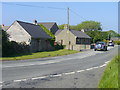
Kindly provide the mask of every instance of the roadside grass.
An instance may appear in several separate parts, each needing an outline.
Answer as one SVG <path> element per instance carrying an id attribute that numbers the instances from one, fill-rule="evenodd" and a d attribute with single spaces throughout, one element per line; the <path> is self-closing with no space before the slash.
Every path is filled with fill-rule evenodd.
<path id="1" fill-rule="evenodd" d="M 7 60 L 19 60 L 32 59 L 39 58 L 50 57 L 59 56 L 66 55 L 70 54 L 79 53 L 79 51 L 72 50 L 62 49 L 61 50 L 53 51 L 48 51 L 42 52 L 32 53 L 29 55 L 25 55 L 10 57 L 6 57 L 0 58 L 0 60 L 4 60 L 2 61 Z"/>
<path id="2" fill-rule="evenodd" d="M 118 76 L 118 63 L 120 63 L 120 59 L 119 61 L 120 58 L 117 56 L 112 59 L 112 60 L 107 66 L 103 74 L 102 78 L 99 83 L 98 88 L 118 88 L 118 79 L 119 81 Z M 119 88 L 120 88 L 120 87 L 119 86 Z"/>

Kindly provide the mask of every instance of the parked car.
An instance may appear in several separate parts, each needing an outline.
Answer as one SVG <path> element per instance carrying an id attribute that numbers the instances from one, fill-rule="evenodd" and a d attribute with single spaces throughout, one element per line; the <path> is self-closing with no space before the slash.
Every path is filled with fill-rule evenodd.
<path id="1" fill-rule="evenodd" d="M 113 46 L 114 48 L 114 42 L 110 41 L 108 42 L 108 46 Z"/>
<path id="2" fill-rule="evenodd" d="M 107 44 L 104 42 L 98 42 L 95 44 L 94 51 L 98 50 L 102 50 L 107 51 Z"/>

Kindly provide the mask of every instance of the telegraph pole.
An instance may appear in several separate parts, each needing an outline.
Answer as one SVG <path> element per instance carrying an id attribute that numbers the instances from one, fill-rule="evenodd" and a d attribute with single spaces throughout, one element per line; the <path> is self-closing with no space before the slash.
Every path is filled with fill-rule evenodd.
<path id="1" fill-rule="evenodd" d="M 68 30 L 69 28 L 69 7 L 67 8 L 68 20 Z"/>
<path id="2" fill-rule="evenodd" d="M 69 6 L 67 9 L 68 20 L 68 24 L 67 22 L 68 26 L 67 24 L 68 30 L 68 48 L 70 51 L 70 43 L 71 45 L 70 38 L 70 33 L 69 28 L 70 30 L 69 25 Z"/>

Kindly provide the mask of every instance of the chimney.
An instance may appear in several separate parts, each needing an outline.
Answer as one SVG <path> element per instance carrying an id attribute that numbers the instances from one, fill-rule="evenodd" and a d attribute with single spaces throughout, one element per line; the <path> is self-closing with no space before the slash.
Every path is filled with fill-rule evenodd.
<path id="1" fill-rule="evenodd" d="M 65 24 L 64 26 L 64 30 L 69 30 L 69 28 L 68 24 Z"/>
<path id="2" fill-rule="evenodd" d="M 85 30 L 83 29 L 80 30 L 83 32 L 85 32 Z"/>
<path id="3" fill-rule="evenodd" d="M 34 20 L 33 24 L 37 25 L 37 20 Z"/>
<path id="4" fill-rule="evenodd" d="M 2 24 L 2 27 L 4 27 L 4 24 Z"/>

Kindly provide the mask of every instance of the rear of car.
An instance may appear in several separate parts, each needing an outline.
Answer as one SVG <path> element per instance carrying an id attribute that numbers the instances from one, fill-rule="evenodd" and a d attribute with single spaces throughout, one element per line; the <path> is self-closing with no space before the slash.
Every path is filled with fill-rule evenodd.
<path id="1" fill-rule="evenodd" d="M 109 43 L 108 41 L 108 46 L 113 46 L 114 48 L 114 44 L 111 40 Z"/>
<path id="2" fill-rule="evenodd" d="M 98 42 L 95 44 L 94 51 L 98 50 L 102 50 L 107 51 L 107 46 L 105 42 Z"/>

